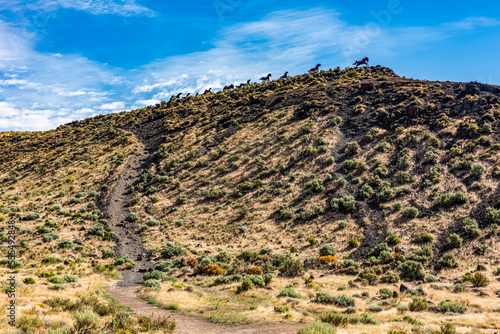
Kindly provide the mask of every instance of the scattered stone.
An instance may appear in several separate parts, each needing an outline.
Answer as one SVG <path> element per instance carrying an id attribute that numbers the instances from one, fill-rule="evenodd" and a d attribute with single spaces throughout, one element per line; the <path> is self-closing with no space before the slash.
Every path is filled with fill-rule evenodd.
<path id="1" fill-rule="evenodd" d="M 408 287 L 403 284 L 401 284 L 400 287 L 400 293 L 407 293 L 411 290 Z"/>
<path id="2" fill-rule="evenodd" d="M 375 87 L 373 83 L 361 83 L 360 88 L 363 91 L 370 91 L 375 89 Z"/>
<path id="3" fill-rule="evenodd" d="M 485 271 L 488 269 L 483 265 L 479 264 L 477 267 L 476 271 Z"/>

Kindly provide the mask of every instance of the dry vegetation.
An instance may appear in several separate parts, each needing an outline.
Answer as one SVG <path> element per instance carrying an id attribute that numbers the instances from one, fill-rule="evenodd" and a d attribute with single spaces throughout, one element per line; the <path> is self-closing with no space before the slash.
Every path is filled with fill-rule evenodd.
<path id="1" fill-rule="evenodd" d="M 375 67 L 363 69 L 328 70 L 201 96 L 173 100 L 140 110 L 75 122 L 44 133 L 0 133 L 1 224 L 13 218 L 19 227 L 19 277 L 34 277 L 35 285 L 20 284 L 21 293 L 32 295 L 20 310 L 27 315 L 42 317 L 48 308 L 55 319 L 69 319 L 86 308 L 75 308 L 70 315 L 41 303 L 56 285 L 63 285 L 68 298 L 82 298 L 93 277 L 100 283 L 122 270 L 133 270 L 133 261 L 110 251 L 116 246 L 105 216 L 110 191 L 125 161 L 135 151 L 135 136 L 151 150 L 149 164 L 137 180 L 131 180 L 129 212 L 158 271 L 146 274 L 142 295 L 151 302 L 175 311 L 205 317 L 214 322 L 233 323 L 286 320 L 308 323 L 321 320 L 332 325 L 337 333 L 447 333 L 472 331 L 492 333 L 500 329 L 498 225 L 500 221 L 499 119 L 500 115 L 500 88 L 475 83 L 431 82 L 399 77 L 388 68 Z M 76 275 L 79 283 L 49 283 L 49 276 Z M 118 316 L 119 310 L 100 319 L 105 333 L 117 333 L 109 320 Z M 134 322 L 128 330 L 139 332 L 145 329 Z M 400 283 L 409 288 L 401 292 Z M 7 327 L 4 317 L 0 325 Z"/>

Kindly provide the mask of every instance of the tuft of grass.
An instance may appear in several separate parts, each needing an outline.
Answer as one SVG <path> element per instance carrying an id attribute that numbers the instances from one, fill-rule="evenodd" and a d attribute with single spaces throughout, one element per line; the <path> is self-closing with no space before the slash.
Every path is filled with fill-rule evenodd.
<path id="1" fill-rule="evenodd" d="M 217 310 L 210 315 L 206 319 L 211 322 L 229 325 L 245 324 L 249 323 L 249 319 L 245 316 L 241 314 L 233 312 L 228 312 L 225 310 Z"/>

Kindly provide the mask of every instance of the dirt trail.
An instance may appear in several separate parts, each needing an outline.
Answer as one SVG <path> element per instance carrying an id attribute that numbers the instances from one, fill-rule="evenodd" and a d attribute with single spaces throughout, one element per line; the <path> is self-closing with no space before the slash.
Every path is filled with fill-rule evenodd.
<path id="1" fill-rule="evenodd" d="M 223 325 L 209 322 L 200 317 L 177 314 L 167 310 L 156 307 L 144 301 L 138 297 L 137 293 L 139 289 L 138 287 L 122 287 L 117 284 L 110 286 L 110 293 L 113 298 L 120 303 L 131 307 L 137 315 L 150 316 L 153 314 L 157 316 L 169 316 L 176 321 L 176 326 L 175 333 L 178 334 L 279 334 L 296 334 L 299 328 L 303 327 L 303 324 L 291 323 L 253 323 L 245 325 Z"/>
<path id="2" fill-rule="evenodd" d="M 122 271 L 123 280 L 118 284 L 121 286 L 134 286 L 142 282 L 142 274 L 138 270 L 144 271 L 152 266 L 142 255 L 146 253 L 142 244 L 142 240 L 137 227 L 135 223 L 126 220 L 129 213 L 128 207 L 128 202 L 131 196 L 127 194 L 127 189 L 139 175 L 148 162 L 149 156 L 143 143 L 134 136 L 134 140 L 137 142 L 138 148 L 135 155 L 129 157 L 123 171 L 119 176 L 116 184 L 113 189 L 109 200 L 108 213 L 108 223 L 117 238 L 117 254 L 121 256 L 126 256 L 133 260 L 135 264 L 135 268 L 131 270 Z"/>
<path id="3" fill-rule="evenodd" d="M 117 246 L 116 251 L 119 256 L 127 256 L 135 262 L 135 269 L 122 271 L 122 280 L 113 282 L 110 286 L 110 294 L 116 301 L 133 309 L 136 315 L 146 315 L 169 316 L 176 321 L 176 334 L 290 334 L 294 334 L 304 325 L 290 322 L 277 323 L 273 322 L 261 322 L 235 326 L 212 323 L 200 317 L 177 314 L 170 311 L 156 307 L 140 299 L 137 293 L 142 280 L 142 273 L 155 265 L 147 259 L 137 224 L 126 220 L 129 213 L 128 204 L 131 197 L 126 191 L 147 165 L 157 137 L 158 122 L 150 122 L 146 120 L 130 129 L 134 133 L 133 140 L 137 143 L 138 148 L 135 154 L 129 157 L 111 192 L 108 208 L 108 223 L 111 229 L 115 233 Z"/>

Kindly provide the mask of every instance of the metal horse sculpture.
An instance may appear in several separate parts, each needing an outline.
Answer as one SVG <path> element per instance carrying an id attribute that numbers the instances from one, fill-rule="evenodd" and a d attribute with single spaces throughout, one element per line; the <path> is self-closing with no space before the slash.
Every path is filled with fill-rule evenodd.
<path id="1" fill-rule="evenodd" d="M 355 65 L 357 67 L 364 64 L 368 67 L 369 66 L 368 61 L 369 63 L 369 59 L 368 57 L 364 57 L 361 61 L 356 61 L 352 64 Z"/>
<path id="2" fill-rule="evenodd" d="M 269 81 L 271 76 L 271 73 L 268 73 L 268 75 L 264 77 L 260 78 L 260 80 L 262 80 L 264 82 Z"/>
<path id="3" fill-rule="evenodd" d="M 318 71 L 320 66 L 321 66 L 321 64 L 317 64 L 315 67 L 310 69 L 309 72 L 309 73 Z"/>

